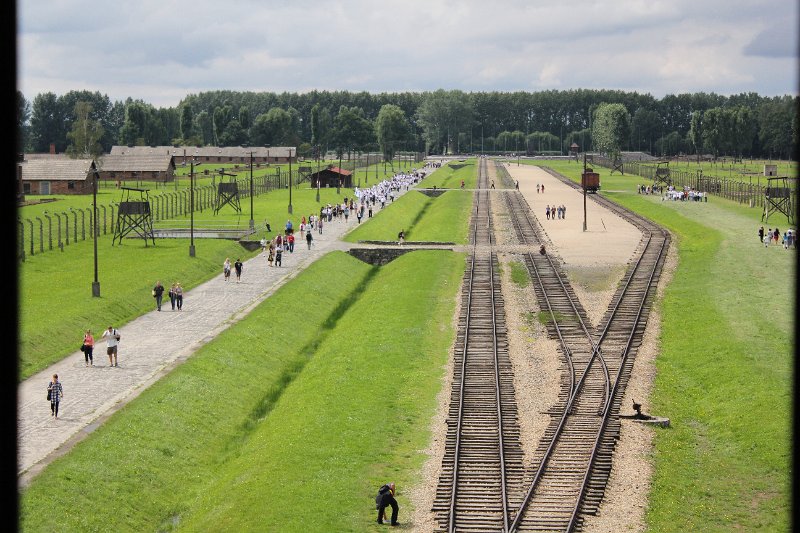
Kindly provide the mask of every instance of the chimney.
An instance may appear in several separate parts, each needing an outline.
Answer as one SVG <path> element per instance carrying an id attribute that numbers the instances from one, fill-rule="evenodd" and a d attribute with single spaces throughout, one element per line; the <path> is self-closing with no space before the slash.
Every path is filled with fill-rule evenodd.
<path id="1" fill-rule="evenodd" d="M 50 149 L 49 153 L 52 155 L 56 154 L 55 143 L 50 143 Z"/>

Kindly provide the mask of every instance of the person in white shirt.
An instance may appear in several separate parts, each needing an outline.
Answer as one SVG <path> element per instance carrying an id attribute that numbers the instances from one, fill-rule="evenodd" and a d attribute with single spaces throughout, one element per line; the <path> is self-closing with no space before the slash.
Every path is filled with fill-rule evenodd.
<path id="1" fill-rule="evenodd" d="M 107 343 L 107 354 L 109 358 L 110 366 L 118 366 L 117 360 L 118 348 L 120 337 L 118 330 L 109 325 L 107 330 L 103 332 L 102 338 L 106 339 Z"/>

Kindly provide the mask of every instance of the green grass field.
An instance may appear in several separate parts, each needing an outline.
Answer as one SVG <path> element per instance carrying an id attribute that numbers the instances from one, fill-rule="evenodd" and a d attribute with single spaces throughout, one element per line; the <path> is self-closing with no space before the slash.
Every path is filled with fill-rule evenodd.
<path id="1" fill-rule="evenodd" d="M 449 191 L 437 197 L 430 197 L 416 191 L 412 190 L 375 215 L 368 225 L 364 224 L 349 233 L 345 238 L 347 242 L 370 241 L 396 241 L 399 230 L 405 230 L 405 241 L 442 242 L 451 242 L 462 244 L 467 242 L 467 225 L 471 211 L 472 193 L 465 191 Z"/>

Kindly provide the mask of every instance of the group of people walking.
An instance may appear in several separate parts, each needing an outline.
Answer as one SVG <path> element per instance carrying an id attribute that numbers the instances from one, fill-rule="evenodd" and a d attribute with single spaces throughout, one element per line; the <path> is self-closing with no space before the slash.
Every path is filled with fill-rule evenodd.
<path id="1" fill-rule="evenodd" d="M 785 233 L 782 236 L 778 228 L 773 229 L 769 228 L 766 233 L 762 225 L 758 230 L 759 241 L 763 243 L 765 247 L 768 247 L 770 243 L 779 244 L 783 245 L 784 249 L 788 249 L 793 247 L 796 248 L 796 237 L 795 230 L 791 229 L 787 229 Z"/>
<path id="2" fill-rule="evenodd" d="M 107 354 L 109 358 L 109 366 L 117 366 L 117 358 L 118 346 L 121 336 L 118 331 L 110 324 L 101 336 L 101 340 L 105 340 L 107 344 Z M 95 341 L 91 329 L 87 329 L 84 334 L 81 349 L 85 356 L 85 366 L 94 366 L 93 361 L 93 352 Z"/>
<path id="3" fill-rule="evenodd" d="M 546 217 L 549 221 L 549 219 L 565 219 L 566 208 L 563 204 L 559 206 L 552 206 L 552 207 L 548 204 L 546 207 Z"/>
<path id="4" fill-rule="evenodd" d="M 183 288 L 179 282 L 173 282 L 168 291 L 168 296 L 170 300 L 172 311 L 176 310 L 181 311 L 183 304 Z M 156 304 L 156 310 L 161 311 L 163 295 L 165 289 L 161 282 L 157 281 L 151 292 L 151 293 L 155 300 Z"/>
<path id="5" fill-rule="evenodd" d="M 225 282 L 229 281 L 231 272 L 231 265 L 230 258 L 226 258 L 223 264 L 223 278 Z M 243 269 L 243 264 L 238 257 L 233 265 L 233 268 L 236 273 L 236 280 L 238 284 L 241 280 L 241 276 Z"/>

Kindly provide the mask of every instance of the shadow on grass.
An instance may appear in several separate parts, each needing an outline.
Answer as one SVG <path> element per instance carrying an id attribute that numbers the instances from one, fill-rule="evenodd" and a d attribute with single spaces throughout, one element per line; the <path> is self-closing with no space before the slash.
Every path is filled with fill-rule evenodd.
<path id="1" fill-rule="evenodd" d="M 294 361 L 290 362 L 285 369 L 277 379 L 275 384 L 269 387 L 240 428 L 241 432 L 240 436 L 243 440 L 272 410 L 286 389 L 303 370 L 308 361 L 309 362 L 330 333 L 336 326 L 338 322 L 359 299 L 361 295 L 366 293 L 370 284 L 379 271 L 379 266 L 373 266 L 366 274 L 363 279 L 346 297 L 342 299 L 321 324 L 318 334 L 299 350 Z"/>
<path id="2" fill-rule="evenodd" d="M 423 206 L 411 222 L 409 228 L 405 232 L 405 236 L 406 240 L 409 240 L 409 237 L 412 233 L 413 229 L 425 215 L 431 205 L 435 200 L 435 198 L 428 198 Z"/>

